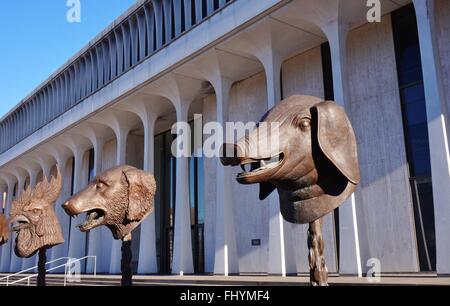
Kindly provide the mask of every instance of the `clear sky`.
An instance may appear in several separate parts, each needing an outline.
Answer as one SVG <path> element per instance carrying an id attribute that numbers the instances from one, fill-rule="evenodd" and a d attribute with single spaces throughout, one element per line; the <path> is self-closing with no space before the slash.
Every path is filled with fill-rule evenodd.
<path id="1" fill-rule="evenodd" d="M 0 118 L 26 96 L 93 38 L 133 4 L 136 0 L 80 0 L 81 23 L 68 23 L 66 16 L 70 8 L 66 6 L 68 0 L 0 0 Z"/>

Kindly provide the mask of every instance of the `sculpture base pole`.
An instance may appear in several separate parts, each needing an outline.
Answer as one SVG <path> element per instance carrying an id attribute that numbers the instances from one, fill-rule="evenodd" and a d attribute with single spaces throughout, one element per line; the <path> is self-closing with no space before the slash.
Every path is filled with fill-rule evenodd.
<path id="1" fill-rule="evenodd" d="M 309 223 L 308 236 L 308 241 L 309 255 L 308 255 L 310 270 L 310 282 L 311 286 L 328 286 L 328 272 L 325 261 L 324 252 L 324 243 L 322 233 L 322 218 Z"/>
<path id="2" fill-rule="evenodd" d="M 38 271 L 37 282 L 37 286 L 40 287 L 46 286 L 46 270 L 45 266 L 46 262 L 46 248 L 44 247 L 40 249 L 39 248 L 38 257 Z"/>
<path id="3" fill-rule="evenodd" d="M 131 264 L 132 260 L 131 241 L 131 232 L 129 235 L 125 236 L 122 240 L 122 245 L 121 250 L 122 254 L 121 263 L 121 274 L 122 272 L 121 285 L 124 286 L 132 286 L 132 271 Z"/>

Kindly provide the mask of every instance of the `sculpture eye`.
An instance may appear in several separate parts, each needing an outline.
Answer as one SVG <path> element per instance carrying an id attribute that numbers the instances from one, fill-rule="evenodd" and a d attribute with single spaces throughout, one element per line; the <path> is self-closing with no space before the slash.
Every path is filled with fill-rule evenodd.
<path id="1" fill-rule="evenodd" d="M 107 182 L 106 184 L 106 182 L 102 180 L 98 180 L 95 185 L 96 190 L 103 190 L 107 187 L 109 186 Z"/>
<path id="2" fill-rule="evenodd" d="M 309 131 L 311 126 L 311 120 L 309 117 L 303 116 L 295 116 L 292 122 L 292 124 L 296 127 L 300 128 L 303 131 Z"/>
<path id="3" fill-rule="evenodd" d="M 309 119 L 305 118 L 304 118 L 300 121 L 299 125 L 301 129 L 301 130 L 305 131 L 309 130 L 309 129 L 311 125 L 311 123 Z"/>

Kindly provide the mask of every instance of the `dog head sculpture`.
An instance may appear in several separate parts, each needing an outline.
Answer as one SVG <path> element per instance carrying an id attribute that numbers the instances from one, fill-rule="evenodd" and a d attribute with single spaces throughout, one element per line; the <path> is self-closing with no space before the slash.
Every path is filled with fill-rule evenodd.
<path id="1" fill-rule="evenodd" d="M 280 196 L 281 213 L 286 220 L 292 223 L 309 223 L 323 216 L 336 208 L 353 193 L 360 179 L 355 135 L 344 110 L 334 102 L 322 100 L 318 98 L 309 96 L 293 96 L 281 102 L 273 108 L 262 118 L 261 122 L 278 123 L 278 133 L 269 133 L 270 127 L 262 130 L 262 124 L 247 136 L 241 139 L 235 144 L 224 144 L 222 149 L 223 153 L 221 160 L 224 165 L 241 166 L 245 171 L 237 175 L 237 181 L 242 184 L 260 184 L 260 199 L 266 198 L 274 189 L 278 189 Z"/>
<path id="2" fill-rule="evenodd" d="M 156 190 L 156 183 L 152 174 L 148 172 L 140 170 L 130 166 L 120 166 L 107 170 L 98 176 L 83 190 L 74 196 L 62 206 L 69 216 L 75 216 L 85 212 L 87 213 L 87 217 L 86 221 L 78 226 L 82 232 L 86 232 L 96 227 L 103 225 L 107 226 L 111 231 L 115 239 L 122 239 L 132 232 L 131 231 L 139 225 L 141 221 L 153 211 L 153 200 Z"/>
<path id="3" fill-rule="evenodd" d="M 33 188 L 28 187 L 20 196 L 19 198 L 13 201 L 10 213 L 10 223 L 13 225 L 12 230 L 17 232 L 15 250 L 16 256 L 28 258 L 32 256 L 40 249 L 44 247 L 48 248 L 64 242 L 62 231 L 54 209 L 54 203 L 58 198 L 62 188 L 62 178 L 58 170 L 57 178 L 53 177 L 48 181 L 46 177 Z"/>
<path id="4" fill-rule="evenodd" d="M 9 237 L 9 223 L 5 216 L 2 214 L 0 214 L 0 245 L 2 245 L 8 241 Z"/>

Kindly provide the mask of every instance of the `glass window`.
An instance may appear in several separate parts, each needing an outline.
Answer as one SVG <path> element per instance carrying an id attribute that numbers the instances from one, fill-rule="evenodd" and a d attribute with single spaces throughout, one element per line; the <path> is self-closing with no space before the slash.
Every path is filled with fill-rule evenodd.
<path id="1" fill-rule="evenodd" d="M 392 13 L 393 31 L 397 64 L 398 78 L 404 126 L 405 142 L 410 173 L 410 177 L 416 233 L 419 257 L 420 269 L 426 271 L 435 270 L 435 257 L 434 210 L 433 206 L 431 169 L 426 106 L 423 82 L 422 67 L 415 12 L 413 5 L 408 5 Z"/>
<path id="2" fill-rule="evenodd" d="M 155 136 L 154 143 L 154 156 L 155 160 L 154 167 L 154 175 L 158 186 L 154 201 L 155 209 L 156 246 L 157 254 L 157 259 L 160 273 L 165 274 L 170 274 L 172 261 L 173 249 L 173 230 L 175 209 L 175 174 L 176 160 L 171 154 L 170 148 L 172 136 L 170 131 Z"/>
<path id="3" fill-rule="evenodd" d="M 94 149 L 90 149 L 92 150 L 89 150 L 89 161 L 88 182 L 91 182 L 92 180 L 95 176 L 96 175 L 94 171 L 95 171 L 95 165 L 94 167 L 95 159 L 95 153 Z"/>
<path id="4" fill-rule="evenodd" d="M 194 133 L 191 133 L 191 137 L 192 145 L 191 144 L 192 155 L 189 159 L 189 193 L 190 205 L 191 227 L 191 232 L 193 252 L 194 268 L 195 273 L 204 273 L 204 213 L 203 190 L 203 158 L 201 152 L 201 148 L 194 148 Z M 194 131 L 194 121 L 190 121 L 191 130 Z M 201 125 L 201 119 L 196 122 Z"/>

